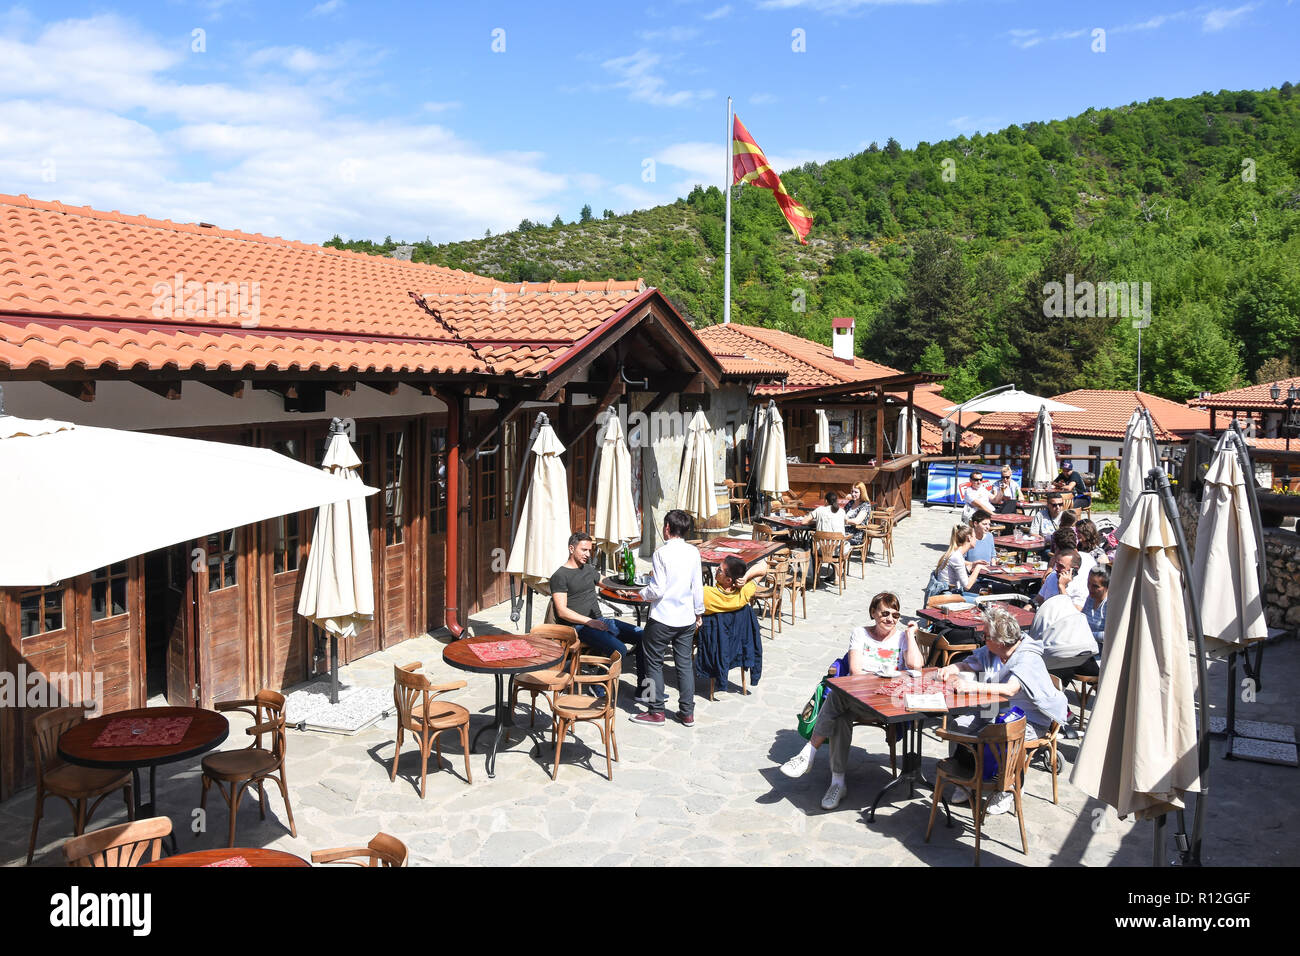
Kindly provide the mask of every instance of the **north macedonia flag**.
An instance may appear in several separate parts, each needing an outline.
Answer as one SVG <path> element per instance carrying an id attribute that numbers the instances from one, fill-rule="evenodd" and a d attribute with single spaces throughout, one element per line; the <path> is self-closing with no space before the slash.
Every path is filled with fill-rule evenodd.
<path id="1" fill-rule="evenodd" d="M 748 184 L 771 190 L 792 230 L 801 243 L 806 244 L 806 236 L 810 230 L 813 219 L 812 213 L 789 194 L 761 149 L 738 118 L 734 115 L 732 148 L 733 158 L 733 184 Z"/>

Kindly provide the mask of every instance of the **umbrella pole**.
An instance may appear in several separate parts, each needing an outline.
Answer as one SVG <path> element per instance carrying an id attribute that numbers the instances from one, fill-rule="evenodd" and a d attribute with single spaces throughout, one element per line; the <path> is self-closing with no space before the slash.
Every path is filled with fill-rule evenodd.
<path id="1" fill-rule="evenodd" d="M 1208 791 L 1209 741 L 1207 730 L 1207 679 L 1204 642 L 1199 601 L 1190 582 L 1191 558 L 1168 474 L 1160 466 L 1149 470 L 1148 477 L 1159 494 L 1166 515 L 1169 519 L 1175 534 L 1182 571 L 1181 579 L 1196 648 L 1198 687 L 1197 727 L 1198 731 L 1198 759 L 1200 790 L 1197 795 L 1190 842 L 1184 848 L 1182 839 L 1178 851 L 1184 865 L 1201 866 L 1200 856 Z M 1157 826 L 1158 845 L 1163 846 L 1163 816 Z"/>
<path id="2" fill-rule="evenodd" d="M 330 639 L 331 661 L 331 668 L 330 666 L 331 678 L 330 704 L 338 704 L 338 639 L 336 634 L 331 633 Z"/>
<path id="3" fill-rule="evenodd" d="M 541 426 L 548 423 L 548 416 L 542 411 L 535 421 L 527 441 L 528 450 L 517 476 L 514 496 L 512 500 L 512 519 L 510 537 L 511 546 L 513 547 L 519 519 L 520 507 L 520 497 L 525 474 L 533 453 L 532 448 Z M 511 622 L 518 624 L 523 595 L 516 592 L 516 582 L 514 576 L 509 576 L 511 595 Z"/>

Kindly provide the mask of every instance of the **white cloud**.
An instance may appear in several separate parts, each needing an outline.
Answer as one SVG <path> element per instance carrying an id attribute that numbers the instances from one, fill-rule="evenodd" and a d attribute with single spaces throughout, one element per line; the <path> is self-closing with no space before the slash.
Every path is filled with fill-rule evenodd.
<path id="1" fill-rule="evenodd" d="M 489 151 L 463 139 L 448 127 L 420 121 L 350 117 L 337 111 L 328 88 L 304 69 L 273 81 L 239 63 L 223 72 L 223 83 L 194 83 L 188 46 L 168 42 L 115 15 L 43 26 L 11 26 L 0 42 L 0 181 L 9 192 L 180 221 L 207 221 L 230 228 L 319 242 L 334 234 L 449 239 L 512 228 L 524 217 L 549 221 L 575 184 L 591 190 L 595 179 L 550 171 L 540 153 Z M 313 56 L 339 55 L 294 47 L 265 54 L 265 63 L 307 65 Z M 450 111 L 457 104 L 433 103 L 427 112 Z"/>
<path id="2" fill-rule="evenodd" d="M 769 93 L 757 93 L 749 96 L 749 103 L 753 105 L 766 105 L 776 102 L 777 97 Z"/>
<path id="3" fill-rule="evenodd" d="M 1259 4 L 1251 3 L 1230 10 L 1221 8 L 1214 9 L 1205 14 L 1202 23 L 1203 32 L 1217 32 L 1235 24 L 1243 15 L 1255 9 Z"/>
<path id="4" fill-rule="evenodd" d="M 714 96 L 713 90 L 686 90 L 668 91 L 667 82 L 660 73 L 664 59 L 658 54 L 642 49 L 630 55 L 605 61 L 602 66 L 620 78 L 613 87 L 628 90 L 631 99 L 657 106 L 684 106 Z"/>
<path id="5" fill-rule="evenodd" d="M 422 104 L 422 108 L 428 112 L 439 113 L 460 109 L 463 104 L 458 101 L 445 101 L 441 102 L 426 102 Z"/>
<path id="6" fill-rule="evenodd" d="M 336 12 L 345 6 L 344 0 L 326 0 L 326 2 L 318 4 L 312 8 L 309 14 L 312 17 L 325 16 Z"/>
<path id="7" fill-rule="evenodd" d="M 702 19 L 709 21 L 720 19 L 729 15 L 733 9 L 730 4 L 725 4 L 703 15 Z"/>
<path id="8" fill-rule="evenodd" d="M 672 43 L 683 43 L 691 40 L 698 36 L 700 31 L 697 27 L 675 26 L 656 30 L 640 31 L 637 35 L 642 41 L 647 42 L 666 41 Z"/>

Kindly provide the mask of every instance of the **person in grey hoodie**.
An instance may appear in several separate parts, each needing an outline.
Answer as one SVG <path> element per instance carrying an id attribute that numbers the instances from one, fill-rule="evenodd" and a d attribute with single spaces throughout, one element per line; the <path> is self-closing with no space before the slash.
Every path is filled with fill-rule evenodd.
<path id="1" fill-rule="evenodd" d="M 987 634 L 984 646 L 959 663 L 940 669 L 937 676 L 954 685 L 956 693 L 979 693 L 996 695 L 1004 700 L 1006 708 L 1019 707 L 1026 716 L 1025 739 L 1030 740 L 1046 735 L 1053 720 L 1064 726 L 1068 719 L 1068 707 L 1064 693 L 1053 684 L 1044 663 L 1042 645 L 1036 641 L 1026 641 L 1015 618 L 1003 608 L 991 606 L 987 613 Z M 955 718 L 954 722 L 965 733 L 974 733 L 995 718 L 996 714 L 968 714 Z M 1005 813 L 1012 807 L 1012 793 L 1002 792 L 989 802 L 988 813 Z M 952 802 L 965 802 L 965 791 L 957 790 Z M 958 748 L 957 757 L 970 756 L 964 748 Z"/>

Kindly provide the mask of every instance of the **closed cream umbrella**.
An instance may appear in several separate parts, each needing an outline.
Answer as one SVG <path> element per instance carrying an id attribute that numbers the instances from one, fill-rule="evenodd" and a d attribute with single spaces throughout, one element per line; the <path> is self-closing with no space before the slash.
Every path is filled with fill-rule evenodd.
<path id="1" fill-rule="evenodd" d="M 1267 631 L 1260 585 L 1260 559 L 1247 492 L 1245 476 L 1230 431 L 1220 437 L 1205 477 L 1191 578 L 1200 600 L 1203 633 L 1211 648 L 1236 649 L 1250 641 L 1267 638 Z"/>
<path id="2" fill-rule="evenodd" d="M 779 495 L 789 489 L 789 484 L 783 421 L 774 402 L 770 402 L 768 407 L 761 417 L 763 423 L 759 459 L 756 466 L 757 478 L 756 491 L 772 495 Z"/>
<path id="3" fill-rule="evenodd" d="M 1121 816 L 1132 814 L 1144 821 L 1184 807 L 1186 793 L 1201 791 L 1194 681 L 1189 652 L 1188 619 L 1177 534 L 1155 493 L 1141 495 L 1119 537 L 1119 545 L 1111 571 L 1106 627 L 1097 697 L 1071 779 L 1082 791 L 1115 808 Z"/>
<path id="4" fill-rule="evenodd" d="M 1127 424 L 1120 466 L 1120 490 L 1119 515 L 1121 527 L 1143 491 L 1145 478 L 1151 469 L 1157 467 L 1157 452 L 1148 415 L 1140 408 L 1134 411 Z"/>
<path id="5" fill-rule="evenodd" d="M 1042 488 L 1054 480 L 1057 473 L 1057 466 L 1051 420 L 1045 407 L 1040 407 L 1033 436 L 1029 474 L 1029 482 L 1033 487 Z"/>
<path id="6" fill-rule="evenodd" d="M 374 615 L 374 585 L 364 486 L 359 475 L 360 460 L 353 450 L 341 421 L 335 420 L 331 426 L 330 438 L 321 469 L 356 487 L 357 497 L 321 506 L 316 521 L 306 564 L 302 573 L 303 584 L 297 612 L 328 634 L 331 640 L 331 703 L 338 703 L 338 639 L 354 636 Z"/>
<path id="7" fill-rule="evenodd" d="M 676 497 L 676 507 L 685 511 L 696 519 L 697 525 L 717 514 L 717 502 L 714 484 L 714 452 L 710 425 L 702 409 L 697 409 L 687 427 L 686 441 Z"/>
<path id="8" fill-rule="evenodd" d="M 568 558 L 567 542 L 571 533 L 567 474 L 561 456 L 565 449 L 549 424 L 543 420 L 539 425 L 537 436 L 531 448 L 533 459 L 531 481 L 516 530 L 506 569 L 508 574 L 519 575 L 527 585 L 544 594 L 549 594 L 549 578 Z"/>
<path id="9" fill-rule="evenodd" d="M 610 415 L 601 441 L 594 524 L 592 534 L 594 540 L 613 558 L 621 541 L 631 541 L 641 534 L 632 495 L 631 458 L 618 416 Z"/>
<path id="10" fill-rule="evenodd" d="M 832 451 L 829 430 L 829 423 L 827 415 L 824 409 L 816 409 L 818 435 L 817 442 L 814 448 L 815 453 L 824 454 Z"/>

